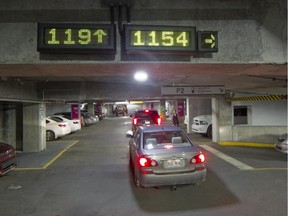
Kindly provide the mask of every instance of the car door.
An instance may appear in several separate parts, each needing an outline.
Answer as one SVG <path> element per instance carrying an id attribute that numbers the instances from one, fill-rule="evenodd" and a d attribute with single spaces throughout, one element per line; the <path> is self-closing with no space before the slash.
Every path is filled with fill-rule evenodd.
<path id="1" fill-rule="evenodd" d="M 130 149 L 131 153 L 130 151 L 132 162 L 133 160 L 133 164 L 135 167 L 137 160 L 137 159 L 139 155 L 138 151 L 140 147 L 141 139 L 141 130 L 139 129 L 135 132 L 134 137 L 130 146 Z"/>

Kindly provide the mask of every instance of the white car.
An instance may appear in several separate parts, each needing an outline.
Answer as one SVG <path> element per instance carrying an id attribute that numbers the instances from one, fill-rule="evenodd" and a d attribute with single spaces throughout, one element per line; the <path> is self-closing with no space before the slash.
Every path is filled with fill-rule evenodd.
<path id="1" fill-rule="evenodd" d="M 69 122 L 58 121 L 58 122 L 49 118 L 46 118 L 46 140 L 49 141 L 54 140 L 58 138 L 66 135 L 71 133 L 71 128 L 68 123 Z"/>
<path id="2" fill-rule="evenodd" d="M 200 133 L 205 135 L 210 138 L 212 138 L 212 115 L 200 115 L 202 116 L 197 116 L 193 118 L 193 120 L 192 127 L 191 127 L 193 132 Z"/>
<path id="3" fill-rule="evenodd" d="M 71 129 L 71 132 L 75 132 L 81 130 L 81 123 L 79 119 L 74 119 L 66 117 L 59 115 L 54 115 L 50 117 L 51 119 L 57 121 L 55 120 L 59 120 L 63 122 L 68 122 L 69 125 Z"/>
<path id="4" fill-rule="evenodd" d="M 275 148 L 276 150 L 281 152 L 284 153 L 288 154 L 288 144 L 287 135 L 288 137 L 287 133 L 280 135 L 275 143 Z"/>

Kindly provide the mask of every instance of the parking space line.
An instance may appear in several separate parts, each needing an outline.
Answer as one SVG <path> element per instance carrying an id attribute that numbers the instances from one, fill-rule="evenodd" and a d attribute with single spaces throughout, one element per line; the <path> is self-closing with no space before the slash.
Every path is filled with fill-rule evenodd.
<path id="1" fill-rule="evenodd" d="M 51 164 L 57 160 L 61 155 L 74 145 L 78 143 L 80 141 L 78 140 L 75 141 L 71 144 L 65 148 L 58 154 L 53 158 L 46 164 L 43 166 L 44 169 L 48 168 Z"/>
<path id="2" fill-rule="evenodd" d="M 209 146 L 205 145 L 200 145 L 200 147 L 201 147 L 218 157 L 231 164 L 235 166 L 241 170 L 254 170 L 254 168 L 233 158 L 213 148 Z"/>
<path id="3" fill-rule="evenodd" d="M 34 168 L 36 167 L 32 168 L 34 167 L 28 168 L 17 168 L 17 167 L 12 170 L 14 170 L 18 171 L 19 170 L 42 170 L 46 169 L 54 162 L 62 155 L 70 148 L 79 142 L 79 140 L 74 141 L 73 143 L 66 147 L 59 153 L 43 166 L 42 167 L 38 167 Z"/>

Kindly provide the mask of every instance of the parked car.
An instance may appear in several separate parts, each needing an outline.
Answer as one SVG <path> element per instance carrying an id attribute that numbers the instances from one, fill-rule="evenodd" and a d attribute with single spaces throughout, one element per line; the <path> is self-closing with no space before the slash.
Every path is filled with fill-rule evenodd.
<path id="1" fill-rule="evenodd" d="M 68 122 L 64 122 L 59 120 L 53 120 L 49 118 L 46 118 L 46 140 L 49 141 L 54 140 L 58 138 L 66 135 L 71 133 L 71 129 Z"/>
<path id="2" fill-rule="evenodd" d="M 65 117 L 60 115 L 54 115 L 50 117 L 51 119 L 57 121 L 55 120 L 59 120 L 63 122 L 68 122 L 71 129 L 71 132 L 75 132 L 81 130 L 81 124 L 80 120 L 76 119 L 73 119 L 69 117 Z"/>
<path id="3" fill-rule="evenodd" d="M 146 125 L 160 125 L 161 123 L 161 118 L 156 110 L 144 109 L 146 110 L 136 110 L 134 114 L 132 121 L 132 131 L 135 132 L 139 126 Z"/>
<path id="4" fill-rule="evenodd" d="M 94 111 L 95 116 L 98 116 L 99 118 L 99 120 L 104 120 L 102 119 L 106 116 L 104 114 L 99 111 Z"/>
<path id="5" fill-rule="evenodd" d="M 140 126 L 134 134 L 131 130 L 126 133 L 126 137 L 130 137 L 129 144 L 129 148 L 130 162 L 134 178 L 135 186 L 150 187 L 173 186 L 191 184 L 198 184 L 202 182 L 206 179 L 206 174 L 205 157 L 196 144 L 192 143 L 192 142 L 184 131 L 178 127 L 168 125 L 164 126 L 153 125 L 151 126 Z"/>
<path id="6" fill-rule="evenodd" d="M 2 176 L 11 170 L 15 167 L 16 167 L 16 153 L 14 147 L 8 144 L 1 142 L 0 143 L 0 176 Z"/>
<path id="7" fill-rule="evenodd" d="M 63 116 L 68 119 L 71 119 L 69 118 L 73 119 L 72 116 L 71 112 L 56 112 L 58 113 L 54 113 L 54 115 L 59 115 Z M 85 124 L 84 119 L 82 115 L 80 115 L 80 122 L 81 126 L 85 126 Z"/>
<path id="8" fill-rule="evenodd" d="M 83 118 L 84 122 L 84 126 L 89 126 L 93 124 L 97 124 L 95 123 L 99 122 L 99 118 L 87 112 L 83 111 L 81 111 L 81 115 Z"/>
<path id="9" fill-rule="evenodd" d="M 205 135 L 210 138 L 212 138 L 212 115 L 201 115 L 193 118 L 193 122 L 191 127 L 193 132 L 199 133 Z"/>
<path id="10" fill-rule="evenodd" d="M 287 133 L 280 135 L 275 143 L 275 149 L 281 152 L 288 154 L 288 146 Z"/>

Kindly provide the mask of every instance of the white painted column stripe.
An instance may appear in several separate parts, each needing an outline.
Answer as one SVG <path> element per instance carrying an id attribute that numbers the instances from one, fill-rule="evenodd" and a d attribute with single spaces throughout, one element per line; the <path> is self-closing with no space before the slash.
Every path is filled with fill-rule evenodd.
<path id="1" fill-rule="evenodd" d="M 201 147 L 218 157 L 231 164 L 235 166 L 241 170 L 250 170 L 254 169 L 254 168 L 233 158 L 213 148 L 207 145 L 200 145 L 200 147 Z"/>

